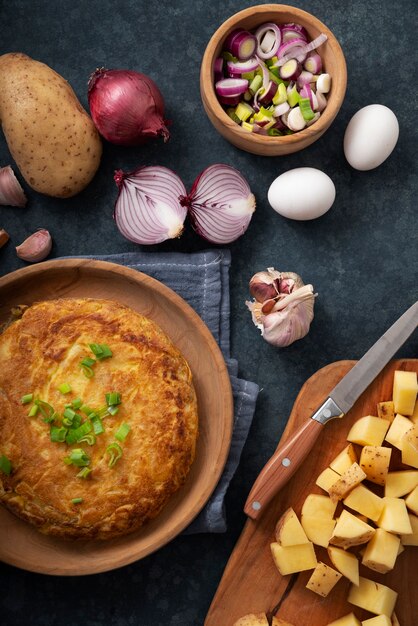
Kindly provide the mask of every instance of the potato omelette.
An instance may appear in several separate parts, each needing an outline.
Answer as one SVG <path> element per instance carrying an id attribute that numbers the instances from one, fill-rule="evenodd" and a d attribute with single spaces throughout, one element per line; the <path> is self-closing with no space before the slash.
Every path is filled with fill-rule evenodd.
<path id="1" fill-rule="evenodd" d="M 0 501 L 11 511 L 47 534 L 70 539 L 108 539 L 134 531 L 159 514 L 168 500 L 183 484 L 194 460 L 198 428 L 197 402 L 190 369 L 185 359 L 162 330 L 152 321 L 128 307 L 113 301 L 83 298 L 51 300 L 33 304 L 0 335 Z"/>

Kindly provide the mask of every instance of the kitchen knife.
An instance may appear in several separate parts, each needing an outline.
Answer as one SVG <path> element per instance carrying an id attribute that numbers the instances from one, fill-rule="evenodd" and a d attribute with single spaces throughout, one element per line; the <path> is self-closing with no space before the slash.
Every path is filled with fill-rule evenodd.
<path id="1" fill-rule="evenodd" d="M 287 443 L 279 447 L 264 467 L 255 482 L 248 496 L 244 509 L 245 513 L 253 519 L 257 519 L 265 509 L 267 505 L 274 496 L 288 481 L 313 447 L 324 425 L 334 418 L 341 418 L 349 411 L 356 401 L 417 327 L 418 323 L 418 301 L 410 307 L 366 353 L 332 390 L 325 401 Z"/>

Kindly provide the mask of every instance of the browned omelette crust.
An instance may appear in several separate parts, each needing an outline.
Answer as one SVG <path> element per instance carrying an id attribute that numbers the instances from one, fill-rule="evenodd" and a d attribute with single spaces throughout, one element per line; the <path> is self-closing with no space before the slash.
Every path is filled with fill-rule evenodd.
<path id="1" fill-rule="evenodd" d="M 13 469 L 10 476 L 0 473 L 0 501 L 18 516 L 37 526 L 44 533 L 67 538 L 106 539 L 133 531 L 158 514 L 168 499 L 184 482 L 194 458 L 198 427 L 197 405 L 190 369 L 185 359 L 156 324 L 127 307 L 112 301 L 88 299 L 61 299 L 36 304 L 28 308 L 21 319 L 13 323 L 0 337 L 0 452 L 10 459 Z M 121 392 L 122 404 L 117 415 L 104 418 L 105 433 L 97 436 L 95 445 L 55 443 L 50 441 L 49 427 L 41 417 L 28 418 L 29 405 L 21 405 L 21 396 L 34 392 L 38 398 L 48 401 L 61 415 L 66 403 L 79 396 L 89 406 L 98 408 L 105 404 L 105 392 Z M 88 343 L 108 343 L 114 356 L 95 364 L 95 376 L 89 380 L 82 372 L 79 363 L 84 356 L 92 356 Z M 115 440 L 114 434 L 122 422 L 130 424 L 131 431 L 121 446 L 124 454 L 113 468 L 109 468 L 106 447 Z M 76 478 L 79 468 L 63 462 L 71 448 L 81 448 L 90 456 L 92 472 L 87 479 Z M 64 382 L 70 383 L 73 392 L 64 396 L 56 388 Z M 84 498 L 81 504 L 73 505 L 72 498 Z"/>

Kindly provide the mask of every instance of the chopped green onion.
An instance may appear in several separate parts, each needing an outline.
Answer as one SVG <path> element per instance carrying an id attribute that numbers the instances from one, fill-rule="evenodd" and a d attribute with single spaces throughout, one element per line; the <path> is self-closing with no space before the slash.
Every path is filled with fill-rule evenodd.
<path id="1" fill-rule="evenodd" d="M 94 372 L 91 366 L 95 363 L 95 360 L 87 357 L 80 362 L 80 365 L 82 369 L 84 374 L 87 378 L 91 378 L 94 376 Z"/>
<path id="2" fill-rule="evenodd" d="M 79 441 L 92 430 L 92 426 L 90 422 L 86 421 L 78 427 L 70 430 L 68 432 L 65 439 L 67 444 L 71 445 L 72 444 Z"/>
<path id="3" fill-rule="evenodd" d="M 12 465 L 10 460 L 4 455 L 0 456 L 0 471 L 9 476 L 12 470 Z"/>
<path id="4" fill-rule="evenodd" d="M 28 414 L 29 417 L 33 417 L 37 415 L 39 409 L 38 405 L 34 404 L 31 408 Z"/>
<path id="5" fill-rule="evenodd" d="M 283 134 L 279 129 L 275 128 L 270 128 L 269 130 L 268 128 L 267 134 L 270 136 L 282 136 Z"/>
<path id="6" fill-rule="evenodd" d="M 48 403 L 42 400 L 37 399 L 33 402 L 39 407 L 39 410 L 43 416 L 43 417 L 47 418 L 51 418 L 54 414 L 55 412 L 53 407 Z"/>
<path id="7" fill-rule="evenodd" d="M 82 398 L 76 398 L 71 402 L 72 408 L 76 409 L 80 409 L 83 403 L 81 399 Z"/>
<path id="8" fill-rule="evenodd" d="M 90 420 L 92 424 L 94 433 L 97 435 L 102 434 L 105 430 L 103 426 L 101 418 L 97 415 L 96 414 L 92 416 L 91 415 Z"/>
<path id="9" fill-rule="evenodd" d="M 117 414 L 119 410 L 119 408 L 120 407 L 112 405 L 114 406 L 108 406 L 107 411 L 108 413 L 113 416 Z"/>
<path id="10" fill-rule="evenodd" d="M 98 360 L 102 360 L 109 357 L 113 356 L 113 354 L 111 350 L 107 344 L 100 344 L 92 343 L 94 344 L 89 344 L 89 346 L 91 350 Z"/>
<path id="11" fill-rule="evenodd" d="M 106 451 L 109 455 L 110 459 L 108 465 L 111 468 L 115 465 L 118 460 L 122 457 L 122 448 L 115 442 L 111 444 L 106 448 Z"/>
<path id="12" fill-rule="evenodd" d="M 83 467 L 76 475 L 76 477 L 84 479 L 86 479 L 92 471 L 91 469 L 87 467 Z"/>
<path id="13" fill-rule="evenodd" d="M 67 428 L 55 426 L 53 424 L 50 429 L 50 439 L 51 441 L 61 443 L 65 441 L 68 430 Z"/>
<path id="14" fill-rule="evenodd" d="M 63 406 L 66 408 L 73 408 L 71 401 L 70 403 L 67 403 Z"/>
<path id="15" fill-rule="evenodd" d="M 121 403 L 121 398 L 120 393 L 116 392 L 109 392 L 111 393 L 106 393 L 106 401 L 108 406 L 112 406 L 117 405 Z"/>
<path id="16" fill-rule="evenodd" d="M 34 393 L 30 393 L 30 394 L 23 395 L 21 399 L 21 404 L 27 404 L 31 402 L 32 402 Z"/>
<path id="17" fill-rule="evenodd" d="M 78 439 L 79 444 L 80 443 L 86 443 L 91 446 L 95 444 L 96 442 L 96 438 L 94 434 L 90 433 L 89 433 Z"/>
<path id="18" fill-rule="evenodd" d="M 86 466 L 90 464 L 90 459 L 88 455 L 80 448 L 76 448 L 71 451 L 69 456 L 64 458 L 64 462 L 67 464 L 72 464 L 81 467 Z"/>
<path id="19" fill-rule="evenodd" d="M 96 360 L 91 358 L 92 357 L 84 357 L 81 361 L 81 365 L 86 365 L 84 366 L 90 367 L 94 366 L 96 362 Z"/>
<path id="20" fill-rule="evenodd" d="M 82 412 L 89 417 L 91 414 L 95 413 L 94 409 L 93 409 L 88 406 L 83 404 L 80 408 L 81 413 Z"/>
<path id="21" fill-rule="evenodd" d="M 45 417 L 43 419 L 44 422 L 47 423 L 53 423 L 59 416 L 60 415 L 56 412 L 54 412 L 51 416 Z"/>
<path id="22" fill-rule="evenodd" d="M 62 383 L 58 388 L 61 394 L 65 395 L 72 391 L 71 385 L 68 383 Z"/>
<path id="23" fill-rule="evenodd" d="M 74 504 L 79 504 L 83 502 L 83 498 L 79 497 L 78 498 L 74 498 L 70 501 Z"/>
<path id="24" fill-rule="evenodd" d="M 64 418 L 70 419 L 72 421 L 74 418 L 76 414 L 74 410 L 70 408 L 66 408 L 64 411 L 63 416 L 64 414 Z"/>
<path id="25" fill-rule="evenodd" d="M 131 429 L 131 428 L 127 423 L 123 423 L 116 432 L 115 434 L 115 438 L 122 442 L 125 440 Z"/>
<path id="26" fill-rule="evenodd" d="M 108 414 L 108 406 L 102 406 L 101 408 L 97 410 L 97 415 L 102 418 Z"/>

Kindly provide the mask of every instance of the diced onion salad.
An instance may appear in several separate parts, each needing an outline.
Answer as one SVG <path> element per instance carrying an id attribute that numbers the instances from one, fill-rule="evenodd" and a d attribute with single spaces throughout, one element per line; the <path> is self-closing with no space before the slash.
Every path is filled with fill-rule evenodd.
<path id="1" fill-rule="evenodd" d="M 239 29 L 235 30 L 226 38 L 221 56 L 214 61 L 214 73 L 215 89 L 219 102 L 224 106 L 229 117 L 238 124 L 247 132 L 273 136 L 281 136 L 300 131 L 316 122 L 327 105 L 326 95 L 331 89 L 331 76 L 323 71 L 321 55 L 316 51 L 327 39 L 326 34 L 321 34 L 310 42 L 307 32 L 303 26 L 293 23 L 279 25 L 272 23 L 264 23 L 254 33 Z"/>

